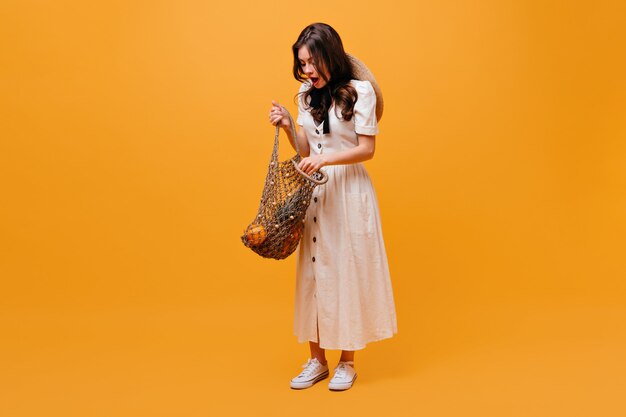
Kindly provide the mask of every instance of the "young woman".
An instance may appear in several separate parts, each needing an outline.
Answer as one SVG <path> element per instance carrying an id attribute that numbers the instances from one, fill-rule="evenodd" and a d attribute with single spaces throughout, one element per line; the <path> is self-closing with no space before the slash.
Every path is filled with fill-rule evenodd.
<path id="1" fill-rule="evenodd" d="M 294 139 L 291 130 L 291 114 L 282 106 L 273 100 L 269 116 L 271 124 L 279 123 L 293 145 L 297 139 L 303 158 L 298 167 L 309 175 L 323 167 L 329 178 L 327 184 L 316 187 L 305 220 L 305 226 L 297 257 L 294 331 L 300 343 L 308 341 L 311 355 L 300 374 L 290 381 L 293 389 L 307 388 L 330 375 L 324 349 L 342 350 L 341 357 L 328 387 L 332 390 L 345 390 L 351 387 L 357 376 L 354 364 L 354 351 L 365 348 L 367 343 L 392 337 L 397 331 L 395 306 L 376 195 L 372 183 L 362 162 L 373 158 L 375 148 L 375 135 L 379 132 L 376 111 L 376 93 L 370 81 L 356 79 L 356 68 L 351 61 L 360 62 L 346 54 L 338 33 L 326 23 L 314 23 L 304 29 L 293 46 L 294 63 L 293 75 L 302 84 L 298 94 L 298 109 L 297 125 L 301 126 Z"/>

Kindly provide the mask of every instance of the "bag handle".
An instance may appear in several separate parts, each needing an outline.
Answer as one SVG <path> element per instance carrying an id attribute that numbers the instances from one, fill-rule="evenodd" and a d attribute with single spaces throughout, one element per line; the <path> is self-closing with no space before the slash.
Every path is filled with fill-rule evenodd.
<path id="1" fill-rule="evenodd" d="M 292 160 L 295 170 L 308 180 L 318 185 L 324 184 L 328 181 L 328 177 L 326 173 L 322 171 L 316 171 L 323 177 L 319 180 L 315 179 L 299 169 L 296 162 Z M 280 125 L 278 122 L 276 125 L 276 129 L 274 147 L 272 155 L 272 163 L 278 163 L 278 157 L 279 139 Z M 295 128 L 291 115 L 289 115 L 290 126 L 296 150 L 298 156 L 302 157 L 300 151 Z"/>
<path id="2" fill-rule="evenodd" d="M 310 176 L 304 172 L 300 169 L 298 167 L 296 162 L 292 160 L 293 165 L 297 172 L 298 172 L 304 177 L 308 180 L 318 185 L 320 185 L 325 184 L 328 180 L 328 175 L 324 172 L 320 170 L 316 172 L 322 176 L 322 179 L 318 180 Z"/>

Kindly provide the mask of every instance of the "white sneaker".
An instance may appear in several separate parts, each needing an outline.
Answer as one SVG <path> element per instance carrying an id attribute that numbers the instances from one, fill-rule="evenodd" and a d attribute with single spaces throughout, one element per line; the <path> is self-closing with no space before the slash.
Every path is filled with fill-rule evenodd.
<path id="1" fill-rule="evenodd" d="M 292 379 L 290 385 L 294 389 L 301 389 L 310 387 L 317 382 L 328 377 L 329 375 L 329 370 L 327 364 L 323 365 L 315 358 L 313 359 L 308 359 L 307 363 L 302 366 L 304 369 L 300 374 Z"/>
<path id="2" fill-rule="evenodd" d="M 334 390 L 338 391 L 342 390 L 346 390 L 352 387 L 353 384 L 357 377 L 356 372 L 353 367 L 354 363 L 353 361 L 340 361 L 335 370 L 334 376 L 333 376 L 328 385 L 330 390 Z"/>

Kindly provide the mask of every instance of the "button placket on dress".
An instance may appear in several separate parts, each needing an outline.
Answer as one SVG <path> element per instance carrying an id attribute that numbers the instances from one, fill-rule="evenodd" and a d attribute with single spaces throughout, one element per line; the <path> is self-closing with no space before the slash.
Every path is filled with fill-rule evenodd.
<path id="1" fill-rule="evenodd" d="M 315 244 L 318 238 L 319 222 L 317 209 L 318 205 L 318 197 L 321 187 L 316 187 L 314 190 L 311 204 L 313 205 L 312 216 L 313 214 L 312 233 L 312 239 Z M 317 294 L 316 265 L 316 260 L 319 264 L 319 259 L 316 258 L 317 252 L 317 245 L 313 245 L 311 249 L 311 258 L 313 273 L 313 280 L 316 286 L 314 293 L 314 297 L 317 298 Z M 322 154 L 323 150 L 322 140 L 323 134 L 323 121 L 315 130 L 317 138 L 317 155 Z"/>

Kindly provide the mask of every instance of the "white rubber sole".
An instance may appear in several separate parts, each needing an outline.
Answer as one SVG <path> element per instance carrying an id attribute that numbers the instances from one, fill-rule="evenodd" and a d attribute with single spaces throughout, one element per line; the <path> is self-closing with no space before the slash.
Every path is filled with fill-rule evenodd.
<path id="1" fill-rule="evenodd" d="M 329 375 L 329 370 L 327 370 L 317 376 L 313 379 L 309 381 L 301 382 L 297 382 L 291 381 L 290 385 L 292 389 L 303 389 L 308 388 L 312 386 L 316 383 L 328 377 Z"/>
<path id="2" fill-rule="evenodd" d="M 342 391 L 351 388 L 355 381 L 357 377 L 356 373 L 353 378 L 350 382 L 342 383 L 334 383 L 330 382 L 328 386 L 330 390 L 335 391 Z"/>

